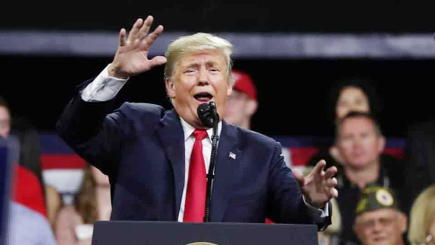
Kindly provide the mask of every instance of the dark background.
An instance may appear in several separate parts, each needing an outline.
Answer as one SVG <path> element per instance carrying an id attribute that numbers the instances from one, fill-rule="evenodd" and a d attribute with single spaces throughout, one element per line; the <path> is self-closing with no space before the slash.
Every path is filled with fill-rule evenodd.
<path id="1" fill-rule="evenodd" d="M 408 126 L 417 122 L 435 117 L 433 107 L 433 72 L 435 65 L 435 60 L 329 60 L 325 59 L 317 60 L 308 59 L 304 60 L 285 59 L 279 60 L 249 60 L 235 60 L 234 67 L 249 72 L 252 76 L 258 88 L 259 109 L 253 120 L 253 129 L 269 135 L 317 135 L 326 136 L 332 134 L 327 115 L 328 89 L 335 80 L 355 75 L 365 76 L 373 81 L 383 102 L 383 110 L 380 118 L 385 135 L 392 137 L 404 137 Z M 54 130 L 54 126 L 61 111 L 74 93 L 75 87 L 83 81 L 97 75 L 110 62 L 112 58 L 45 57 L 4 56 L 0 58 L 5 72 L 2 76 L 2 95 L 7 99 L 14 114 L 29 118 L 40 129 L 46 131 Z M 146 74 L 142 74 L 131 79 L 119 94 L 118 103 L 124 101 L 158 103 L 169 109 L 170 105 L 166 97 L 163 80 L 163 67 L 159 67 Z"/>
<path id="2" fill-rule="evenodd" d="M 251 32 L 280 33 L 374 33 L 404 34 L 433 33 L 435 1 L 344 1 L 265 1 L 261 2 L 227 1 L 139 1 L 135 0 L 113 1 L 8 1 L 2 3 L 3 13 L 0 17 L 0 30 L 97 31 L 103 30 L 116 32 L 122 27 L 129 28 L 136 18 L 151 14 L 155 16 L 156 22 L 164 24 L 166 31 L 211 32 L 230 32 L 247 33 Z M 435 59 L 287 59 L 236 59 L 233 67 L 250 73 L 258 87 L 259 109 L 253 120 L 253 129 L 269 135 L 318 135 L 322 136 L 331 135 L 331 126 L 326 117 L 328 91 L 332 83 L 336 80 L 357 75 L 369 78 L 375 83 L 384 105 L 380 118 L 384 133 L 390 137 L 404 137 L 409 126 L 417 122 L 434 118 L 432 87 Z M 111 61 L 112 57 L 80 57 L 0 55 L 2 73 L 0 94 L 7 99 L 14 115 L 28 117 L 41 131 L 53 131 L 55 123 L 62 109 L 74 93 L 74 88 L 83 81 L 96 75 Z M 117 101 L 140 101 L 161 104 L 169 109 L 170 105 L 166 98 L 163 81 L 163 67 L 131 79 L 121 93 Z"/>
<path id="3" fill-rule="evenodd" d="M 7 29 L 74 30 L 117 30 L 122 27 L 130 27 L 137 17 L 144 17 L 149 14 L 154 15 L 157 22 L 164 24 L 167 31 L 191 31 L 226 32 L 239 31 L 248 32 L 252 31 L 273 32 L 332 32 L 365 33 L 379 32 L 400 33 L 433 32 L 435 1 L 431 0 L 413 1 L 409 0 L 357 1 L 342 0 L 326 1 L 313 0 L 295 1 L 269 0 L 265 1 L 229 0 L 152 1 L 136 0 L 113 1 L 107 0 L 77 0 L 73 1 L 41 0 L 37 1 L 23 0 L 21 1 L 2 1 L 2 15 L 0 15 L 0 29 Z"/>

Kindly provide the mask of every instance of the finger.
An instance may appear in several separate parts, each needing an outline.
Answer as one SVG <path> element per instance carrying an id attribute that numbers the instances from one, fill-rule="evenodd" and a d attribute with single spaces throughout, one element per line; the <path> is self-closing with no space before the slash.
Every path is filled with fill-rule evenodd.
<path id="1" fill-rule="evenodd" d="M 162 33 L 164 28 L 162 27 L 164 26 L 160 25 L 145 39 L 147 44 L 150 46 L 151 46 L 158 36 Z"/>
<path id="2" fill-rule="evenodd" d="M 158 56 L 154 57 L 154 58 L 150 60 L 151 64 L 152 67 L 161 65 L 165 64 L 167 60 L 166 61 L 166 57 L 162 56 Z"/>
<path id="3" fill-rule="evenodd" d="M 129 33 L 128 38 L 129 40 L 133 40 L 137 38 L 138 33 L 141 28 L 143 24 L 143 20 L 140 18 L 139 17 L 133 25 Z"/>
<path id="4" fill-rule="evenodd" d="M 324 177 L 327 179 L 328 179 L 334 176 L 337 172 L 337 168 L 334 166 L 333 166 L 329 168 L 325 171 L 325 173 Z"/>
<path id="5" fill-rule="evenodd" d="M 326 165 L 326 161 L 322 159 L 322 160 L 319 161 L 316 165 L 312 172 L 312 173 L 321 175 L 323 170 Z"/>
<path id="6" fill-rule="evenodd" d="M 126 30 L 123 28 L 122 28 L 119 33 L 119 44 L 120 46 L 124 46 L 126 42 Z"/>
<path id="7" fill-rule="evenodd" d="M 336 178 L 330 178 L 332 179 L 328 179 L 326 183 L 326 186 L 330 187 L 334 187 L 337 186 L 338 183 Z"/>
<path id="8" fill-rule="evenodd" d="M 301 187 L 305 185 L 305 178 L 301 172 L 295 169 L 295 170 L 292 171 L 295 178 L 298 182 Z"/>
<path id="9" fill-rule="evenodd" d="M 138 38 L 140 39 L 144 39 L 147 35 L 153 22 L 153 16 L 149 16 L 145 19 L 144 23 L 140 29 L 138 33 Z"/>
<path id="10" fill-rule="evenodd" d="M 330 191 L 330 195 L 335 198 L 338 198 L 338 190 L 334 188 L 333 187 Z"/>

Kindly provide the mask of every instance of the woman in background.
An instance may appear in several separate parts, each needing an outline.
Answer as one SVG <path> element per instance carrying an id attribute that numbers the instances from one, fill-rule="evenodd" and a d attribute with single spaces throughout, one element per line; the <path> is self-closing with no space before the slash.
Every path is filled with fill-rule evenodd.
<path id="1" fill-rule="evenodd" d="M 412 206 L 410 216 L 410 226 L 408 234 L 408 238 L 411 244 L 416 245 L 435 245 L 435 184 L 426 189 L 421 193 L 419 195 Z"/>
<path id="2" fill-rule="evenodd" d="M 85 171 L 84 178 L 81 189 L 75 198 L 75 201 L 73 205 L 63 207 L 59 212 L 55 226 L 55 234 L 58 245 L 79 245 L 91 244 L 93 225 L 96 221 L 110 219 L 111 210 L 110 191 L 108 177 L 92 166 L 88 166 Z"/>
<path id="3" fill-rule="evenodd" d="M 381 110 L 380 102 L 375 88 L 369 80 L 362 78 L 353 78 L 349 79 L 345 79 L 337 81 L 332 87 L 329 96 L 329 102 L 328 117 L 333 125 L 342 118 L 347 115 L 350 111 L 365 112 L 372 114 L 376 118 L 377 118 Z M 322 159 L 324 159 L 327 163 L 326 168 L 333 166 L 337 166 L 342 165 L 343 161 L 336 146 L 332 144 L 332 146 L 321 148 L 318 153 L 311 158 L 306 165 L 309 167 L 313 167 L 316 163 Z"/>

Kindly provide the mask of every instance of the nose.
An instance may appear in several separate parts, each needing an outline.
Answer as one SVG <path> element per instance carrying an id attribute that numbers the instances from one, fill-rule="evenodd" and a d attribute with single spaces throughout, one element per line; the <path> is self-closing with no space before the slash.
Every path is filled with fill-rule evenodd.
<path id="1" fill-rule="evenodd" d="M 373 231 L 378 232 L 382 231 L 383 226 L 382 225 L 379 221 L 375 221 L 373 227 Z"/>
<path id="2" fill-rule="evenodd" d="M 354 137 L 353 142 L 353 147 L 356 149 L 360 148 L 362 145 L 362 141 L 361 137 L 357 136 L 358 137 Z"/>
<path id="3" fill-rule="evenodd" d="M 205 67 L 203 67 L 199 70 L 199 74 L 198 83 L 200 86 L 204 86 L 209 84 L 209 82 L 207 70 Z"/>

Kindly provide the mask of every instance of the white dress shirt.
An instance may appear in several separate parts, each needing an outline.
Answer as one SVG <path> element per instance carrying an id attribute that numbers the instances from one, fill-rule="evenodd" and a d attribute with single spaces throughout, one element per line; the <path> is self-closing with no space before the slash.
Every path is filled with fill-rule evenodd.
<path id="1" fill-rule="evenodd" d="M 84 101 L 91 102 L 101 102 L 113 99 L 129 79 L 121 79 L 109 76 L 108 71 L 108 65 L 106 67 L 82 92 L 81 96 Z M 179 223 L 183 221 L 185 204 L 187 186 L 191 152 L 192 152 L 193 146 L 195 139 L 192 134 L 195 128 L 182 119 L 180 118 L 184 133 L 185 145 L 185 178 L 181 203 L 178 218 Z M 208 172 L 212 147 L 211 142 L 212 133 L 213 129 L 207 130 L 208 137 L 202 140 L 203 146 L 203 154 L 205 162 L 206 171 Z M 328 207 L 329 203 L 322 209 L 315 208 L 307 203 L 303 197 L 303 199 L 310 211 L 310 216 L 312 216 L 313 220 L 320 223 L 325 217 L 329 216 Z M 220 135 L 222 127 L 222 122 L 219 122 L 218 127 L 218 135 Z"/>

